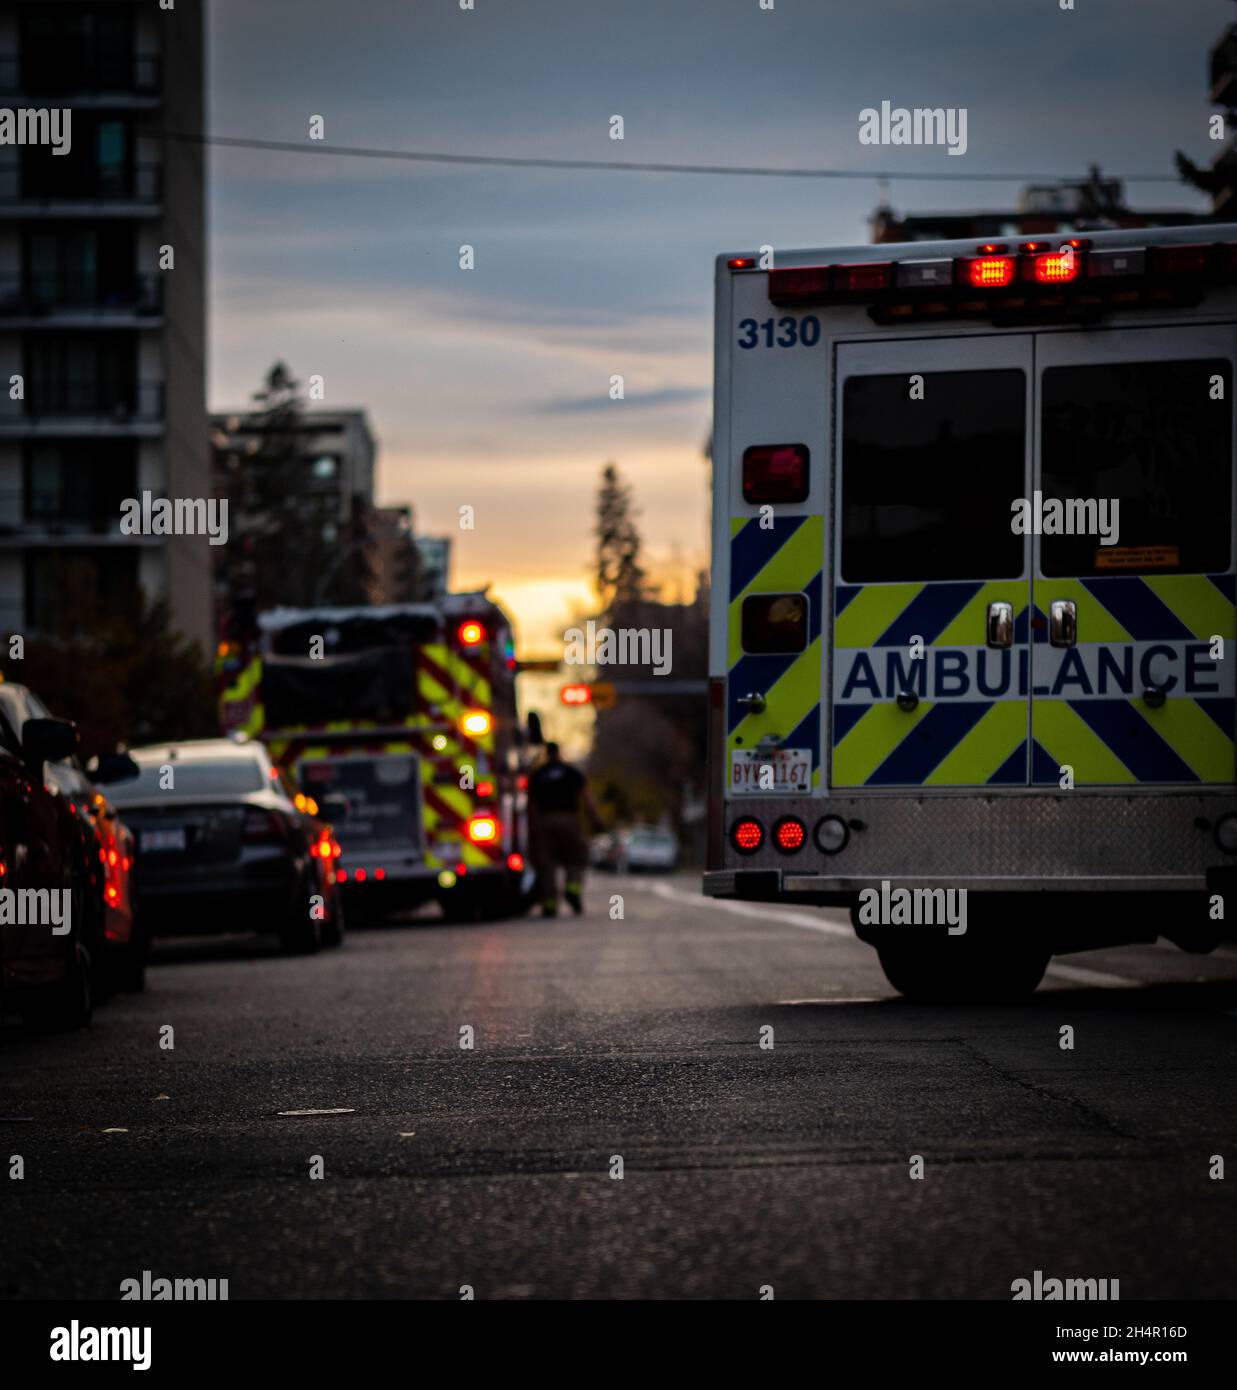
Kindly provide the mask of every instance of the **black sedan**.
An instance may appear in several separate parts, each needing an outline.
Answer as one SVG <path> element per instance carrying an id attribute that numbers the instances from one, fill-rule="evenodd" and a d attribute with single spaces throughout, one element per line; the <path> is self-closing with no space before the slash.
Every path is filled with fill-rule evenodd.
<path id="1" fill-rule="evenodd" d="M 285 950 L 308 953 L 342 940 L 343 916 L 335 876 L 331 830 L 315 813 L 311 803 L 287 784 L 261 744 L 213 738 L 131 750 L 140 776 L 108 790 L 137 839 L 136 878 L 143 929 L 151 935 L 191 934 L 237 930 L 276 931 Z"/>

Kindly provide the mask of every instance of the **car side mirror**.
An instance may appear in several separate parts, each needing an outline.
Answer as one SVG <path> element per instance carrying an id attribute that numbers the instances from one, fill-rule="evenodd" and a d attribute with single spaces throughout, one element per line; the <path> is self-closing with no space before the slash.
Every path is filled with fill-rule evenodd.
<path id="1" fill-rule="evenodd" d="M 116 752 L 91 759 L 86 771 L 93 782 L 103 785 L 133 780 L 140 775 L 140 767 L 128 752 Z"/>
<path id="2" fill-rule="evenodd" d="M 57 762 L 74 754 L 78 745 L 78 734 L 76 725 L 70 721 L 55 719 L 32 719 L 25 721 L 22 732 L 22 755 L 28 765 L 40 767 L 47 761 Z"/>
<path id="3" fill-rule="evenodd" d="M 323 797 L 318 802 L 320 818 L 330 822 L 346 819 L 349 813 L 349 802 L 345 796 L 337 794 L 332 794 Z"/>

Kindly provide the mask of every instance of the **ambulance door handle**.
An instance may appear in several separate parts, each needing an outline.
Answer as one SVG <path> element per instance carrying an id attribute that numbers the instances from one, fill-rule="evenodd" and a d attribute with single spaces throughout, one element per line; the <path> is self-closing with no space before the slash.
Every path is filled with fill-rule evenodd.
<path id="1" fill-rule="evenodd" d="M 992 648 L 1008 648 L 1012 646 L 1013 636 L 1013 608 L 1011 603 L 1002 601 L 989 603 L 987 614 L 987 645 Z"/>
<path id="2" fill-rule="evenodd" d="M 738 698 L 737 703 L 746 709 L 749 713 L 756 714 L 763 712 L 766 707 L 766 701 L 763 694 L 756 692 Z"/>
<path id="3" fill-rule="evenodd" d="M 908 690 L 901 690 L 896 697 L 896 703 L 899 709 L 905 712 L 912 712 L 917 706 L 919 702 L 918 696 L 914 691 Z"/>
<path id="4" fill-rule="evenodd" d="M 1051 645 L 1055 647 L 1074 647 L 1077 639 L 1077 627 L 1076 604 L 1070 600 L 1055 600 L 1051 602 L 1049 632 Z"/>

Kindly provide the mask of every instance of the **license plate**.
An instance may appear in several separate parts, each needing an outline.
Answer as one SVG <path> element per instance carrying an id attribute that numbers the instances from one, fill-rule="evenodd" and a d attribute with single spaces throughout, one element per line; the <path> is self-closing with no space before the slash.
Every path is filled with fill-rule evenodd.
<path id="1" fill-rule="evenodd" d="M 761 753 L 756 750 L 736 750 L 732 752 L 730 790 L 733 795 L 767 795 L 809 792 L 812 767 L 811 750 L 779 748 L 770 752 Z"/>
<path id="2" fill-rule="evenodd" d="M 184 851 L 187 847 L 186 832 L 182 826 L 174 829 L 144 830 L 140 833 L 139 848 L 144 852 Z"/>

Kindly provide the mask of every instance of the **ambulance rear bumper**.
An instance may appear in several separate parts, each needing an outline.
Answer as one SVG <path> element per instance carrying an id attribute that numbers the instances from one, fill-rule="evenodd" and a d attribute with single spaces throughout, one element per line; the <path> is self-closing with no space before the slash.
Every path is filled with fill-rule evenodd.
<path id="1" fill-rule="evenodd" d="M 822 798 L 738 798 L 726 800 L 723 844 L 715 849 L 715 868 L 704 875 L 704 894 L 719 897 L 841 903 L 864 889 L 882 886 L 965 888 L 976 892 L 1237 891 L 1237 854 L 1222 850 L 1215 830 L 1224 817 L 1237 816 L 1237 792 L 1228 786 L 1208 792 L 1088 792 L 1009 794 L 977 797 L 972 794 L 896 795 L 888 794 Z M 796 816 L 807 826 L 806 845 L 794 854 L 782 854 L 773 843 L 772 827 L 783 816 Z M 739 855 L 728 836 L 735 822 L 751 815 L 764 826 L 764 842 L 754 855 Z M 850 833 L 842 850 L 828 855 L 816 848 L 815 829 L 824 816 L 844 820 Z"/>

